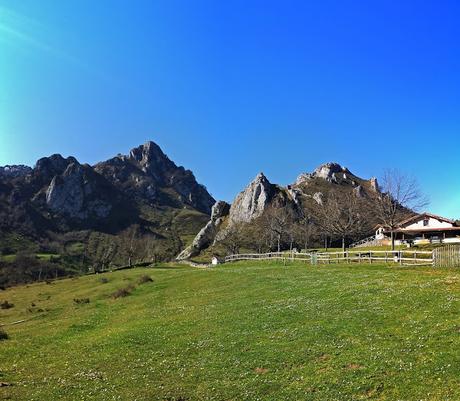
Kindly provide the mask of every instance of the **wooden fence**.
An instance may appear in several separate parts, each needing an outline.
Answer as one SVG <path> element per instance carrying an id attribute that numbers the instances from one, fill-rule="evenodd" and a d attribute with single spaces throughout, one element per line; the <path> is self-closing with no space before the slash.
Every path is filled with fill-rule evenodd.
<path id="1" fill-rule="evenodd" d="M 460 267 L 460 245 L 448 245 L 435 249 L 433 252 L 433 265 L 437 267 Z"/>
<path id="2" fill-rule="evenodd" d="M 345 263 L 394 263 L 402 265 L 421 266 L 434 265 L 433 251 L 400 250 L 396 251 L 369 251 L 347 250 L 344 252 L 311 252 L 307 253 L 287 252 L 275 252 L 260 254 L 240 254 L 230 255 L 225 257 L 225 262 L 230 262 L 244 260 L 281 260 L 285 263 L 291 261 L 304 261 L 313 265 L 322 264 Z"/>

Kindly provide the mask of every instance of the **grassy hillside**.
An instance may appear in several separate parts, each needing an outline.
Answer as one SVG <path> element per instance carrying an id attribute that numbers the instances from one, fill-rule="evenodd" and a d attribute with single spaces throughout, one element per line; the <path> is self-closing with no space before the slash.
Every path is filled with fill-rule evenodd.
<path id="1" fill-rule="evenodd" d="M 3 324 L 29 318 L 21 324 L 3 326 L 10 339 L 0 341 L 0 382 L 10 385 L 0 387 L 0 398 L 19 400 L 354 400 L 368 399 L 389 400 L 459 400 L 460 378 L 460 271 L 358 265 L 315 267 L 240 263 L 209 270 L 173 266 L 151 269 L 135 269 L 14 288 L 0 292 L 0 301 L 9 301 L 15 307 L 0 310 L 0 320 Z M 130 295 L 115 300 L 110 294 L 131 284 L 135 286 Z M 150 275 L 154 281 L 138 284 L 139 276 Z M 73 300 L 89 298 L 89 303 L 77 303 Z"/>

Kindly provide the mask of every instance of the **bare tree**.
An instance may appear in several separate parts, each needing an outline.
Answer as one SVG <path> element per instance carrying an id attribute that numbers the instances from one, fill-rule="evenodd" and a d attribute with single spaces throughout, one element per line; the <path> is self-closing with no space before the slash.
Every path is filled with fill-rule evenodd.
<path id="1" fill-rule="evenodd" d="M 132 267 L 133 258 L 137 255 L 139 251 L 139 247 L 141 246 L 139 225 L 132 225 L 119 236 L 122 251 L 127 259 L 128 266 Z"/>
<path id="2" fill-rule="evenodd" d="M 387 169 L 384 172 L 380 186 L 380 194 L 376 197 L 375 208 L 376 216 L 383 227 L 390 231 L 392 251 L 395 249 L 395 237 L 394 233 L 401 221 L 413 215 L 418 211 L 428 205 L 428 200 L 422 193 L 416 179 L 406 175 L 395 169 Z"/>
<path id="3" fill-rule="evenodd" d="M 248 248 L 257 252 L 258 253 L 262 253 L 270 250 L 271 244 L 271 233 L 265 228 L 264 219 L 262 218 L 258 218 L 249 224 L 245 226 L 246 238 L 245 243 Z"/>
<path id="4" fill-rule="evenodd" d="M 263 215 L 265 228 L 270 232 L 275 239 L 277 246 L 277 252 L 281 252 L 281 244 L 284 237 L 291 231 L 294 220 L 292 209 L 287 207 L 283 207 L 277 208 L 272 206 L 267 209 Z"/>
<path id="5" fill-rule="evenodd" d="M 245 240 L 244 229 L 244 225 L 240 223 L 233 223 L 226 229 L 225 238 L 221 241 L 221 245 L 223 245 L 226 250 L 228 254 L 237 254 L 239 251 L 241 246 L 244 244 Z"/>
<path id="6" fill-rule="evenodd" d="M 364 200 L 360 198 L 354 193 L 347 193 L 339 195 L 332 192 L 324 202 L 322 206 L 318 207 L 316 219 L 317 223 L 325 234 L 340 239 L 342 243 L 342 248 L 345 252 L 346 244 L 347 238 L 355 238 L 370 229 L 369 220 L 367 214 L 367 208 Z"/>
<path id="7" fill-rule="evenodd" d="M 293 228 L 296 238 L 301 245 L 306 251 L 309 247 L 313 236 L 316 231 L 316 227 L 314 223 L 314 219 L 310 216 L 305 213 L 295 224 Z"/>
<path id="8" fill-rule="evenodd" d="M 94 263 L 94 273 L 105 270 L 109 267 L 115 256 L 118 248 L 118 245 L 114 238 L 108 235 L 98 233 L 94 233 L 89 240 L 88 247 L 88 251 Z"/>

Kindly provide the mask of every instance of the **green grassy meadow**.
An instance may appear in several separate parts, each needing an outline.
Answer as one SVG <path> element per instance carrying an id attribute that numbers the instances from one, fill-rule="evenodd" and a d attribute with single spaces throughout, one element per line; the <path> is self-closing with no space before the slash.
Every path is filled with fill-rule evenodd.
<path id="1" fill-rule="evenodd" d="M 378 265 L 311 266 L 253 262 L 224 265 L 211 269 L 197 269 L 181 265 L 127 270 L 12 288 L 0 292 L 0 302 L 8 300 L 15 307 L 0 310 L 0 320 L 10 338 L 0 342 L 0 399 L 25 400 L 165 400 L 173 401 L 212 400 L 460 400 L 460 270 L 424 268 L 390 267 Z M 111 293 L 130 284 L 135 285 L 131 294 L 123 298 L 113 299 Z M 139 277 L 146 273 L 155 281 L 138 285 Z M 79 305 L 73 301 L 89 297 L 89 303 Z M 23 323 L 7 325 L 25 319 Z"/>

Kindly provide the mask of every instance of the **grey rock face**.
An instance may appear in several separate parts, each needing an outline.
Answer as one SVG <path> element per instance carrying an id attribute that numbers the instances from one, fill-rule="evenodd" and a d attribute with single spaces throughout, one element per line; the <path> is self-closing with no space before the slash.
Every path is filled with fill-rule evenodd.
<path id="1" fill-rule="evenodd" d="M 297 185 L 301 184 L 306 183 L 313 178 L 312 174 L 308 173 L 301 173 L 296 180 L 295 184 L 293 185 Z"/>
<path id="2" fill-rule="evenodd" d="M 353 189 L 354 194 L 358 197 L 364 197 L 364 191 L 362 186 L 360 185 L 359 185 L 354 188 Z"/>
<path id="3" fill-rule="evenodd" d="M 323 205 L 323 193 L 319 192 L 316 192 L 313 196 L 313 198 L 317 203 L 319 205 Z"/>
<path id="4" fill-rule="evenodd" d="M 372 189 L 376 192 L 379 192 L 379 187 L 378 183 L 377 178 L 373 177 L 370 180 L 370 184 Z"/>
<path id="5" fill-rule="evenodd" d="M 291 197 L 294 204 L 299 205 L 299 200 L 303 192 L 296 188 L 291 187 L 293 186 L 288 186 L 287 189 L 287 191 Z"/>
<path id="6" fill-rule="evenodd" d="M 72 218 L 82 219 L 86 219 L 92 215 L 98 218 L 103 218 L 107 217 L 111 209 L 111 204 L 102 199 L 98 198 L 96 193 L 97 189 L 94 181 L 88 178 L 88 171 L 78 163 L 72 163 L 66 169 L 62 175 L 58 175 L 53 178 L 46 192 L 46 203 L 49 208 L 56 213 L 66 215 Z"/>
<path id="7" fill-rule="evenodd" d="M 259 173 L 253 181 L 247 186 L 245 190 L 238 194 L 231 206 L 230 211 L 230 223 L 241 223 L 239 222 L 247 223 L 262 215 L 262 214 L 267 207 L 274 194 L 274 187 L 262 173 Z"/>
<path id="8" fill-rule="evenodd" d="M 223 218 L 229 214 L 230 206 L 227 202 L 221 201 L 217 201 L 212 208 L 211 217 L 210 221 L 202 228 L 193 241 L 191 246 L 188 247 L 177 256 L 177 260 L 184 260 L 197 255 L 204 249 L 211 245 L 214 241 L 218 232 L 218 228 L 222 222 Z"/>
<path id="9" fill-rule="evenodd" d="M 216 220 L 228 215 L 229 214 L 230 206 L 227 202 L 223 201 L 218 201 L 213 205 L 211 213 L 211 221 L 216 221 Z"/>
<path id="10" fill-rule="evenodd" d="M 131 150 L 128 159 L 136 162 L 140 165 L 143 172 L 147 173 L 156 180 L 161 181 L 165 180 L 164 173 L 174 170 L 178 167 L 166 156 L 158 145 L 151 141 L 145 143 L 145 144 Z"/>
<path id="11" fill-rule="evenodd" d="M 349 170 L 346 168 L 337 163 L 328 163 L 320 165 L 318 168 L 316 168 L 312 175 L 314 177 L 322 178 L 329 181 L 334 182 L 338 181 L 337 180 L 336 174 L 341 173 L 349 173 Z"/>

